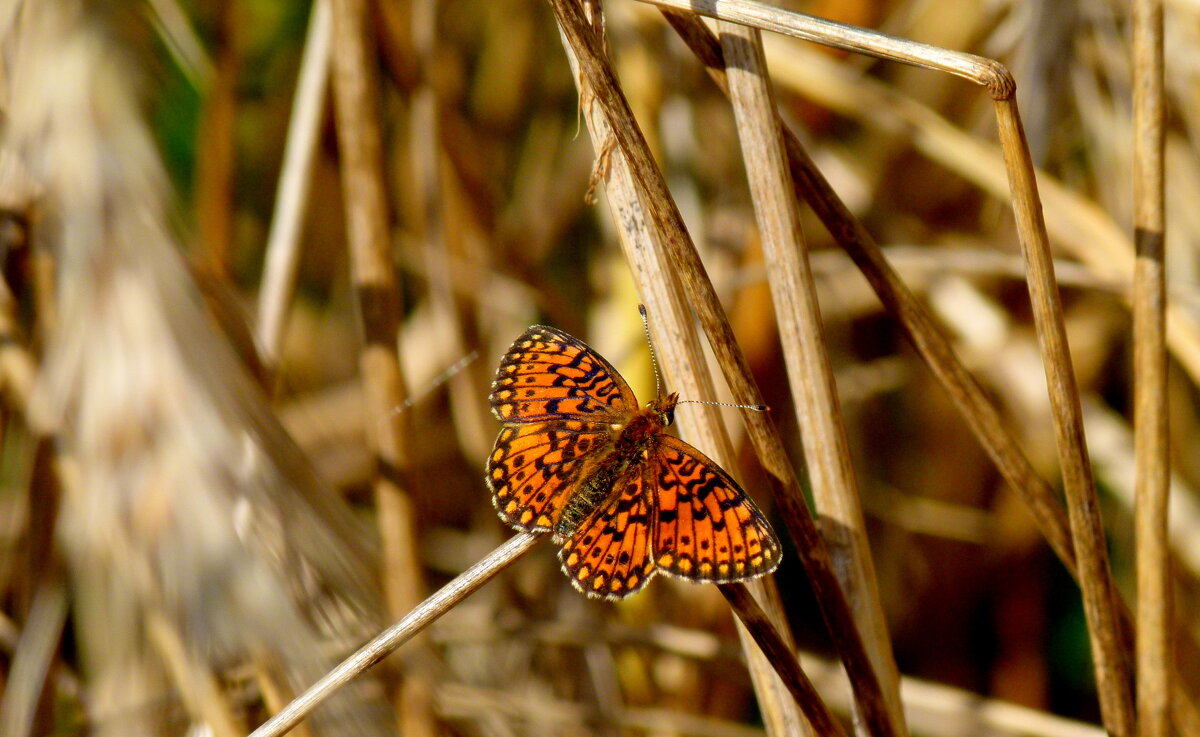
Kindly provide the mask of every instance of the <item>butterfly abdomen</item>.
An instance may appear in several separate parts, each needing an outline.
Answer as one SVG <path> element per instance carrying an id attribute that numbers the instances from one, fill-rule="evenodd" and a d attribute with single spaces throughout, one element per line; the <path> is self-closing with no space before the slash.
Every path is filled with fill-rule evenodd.
<path id="1" fill-rule="evenodd" d="M 624 426 L 614 426 L 612 448 L 607 455 L 593 466 L 594 470 L 581 479 L 573 495 L 564 508 L 554 532 L 557 538 L 566 539 L 607 499 L 614 493 L 614 484 L 631 466 L 644 462 L 647 454 L 653 452 L 653 448 L 664 427 L 662 414 L 654 407 L 647 407 L 636 412 Z"/>
<path id="2" fill-rule="evenodd" d="M 579 527 L 590 515 L 611 493 L 614 481 L 627 464 L 621 464 L 614 453 L 597 465 L 596 470 L 581 480 L 574 493 L 563 509 L 561 516 L 554 529 L 554 536 L 561 541 L 570 538 Z"/>

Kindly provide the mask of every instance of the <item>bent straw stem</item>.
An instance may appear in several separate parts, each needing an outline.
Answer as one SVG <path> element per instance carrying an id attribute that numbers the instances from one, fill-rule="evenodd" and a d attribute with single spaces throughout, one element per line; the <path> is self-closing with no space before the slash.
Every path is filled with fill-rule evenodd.
<path id="1" fill-rule="evenodd" d="M 318 681 L 250 735 L 250 737 L 278 737 L 286 733 L 335 691 L 376 664 L 479 588 L 506 567 L 514 562 L 540 542 L 543 536 L 523 533 L 516 535 L 426 599 L 404 617 L 382 632 Z"/>

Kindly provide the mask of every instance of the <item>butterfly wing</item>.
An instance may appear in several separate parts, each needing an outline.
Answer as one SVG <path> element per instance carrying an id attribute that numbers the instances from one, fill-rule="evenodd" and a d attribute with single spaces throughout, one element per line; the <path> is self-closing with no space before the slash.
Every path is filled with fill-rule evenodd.
<path id="1" fill-rule="evenodd" d="M 723 583 L 745 580 L 771 572 L 777 567 L 781 556 L 780 544 L 765 518 L 746 494 L 726 472 L 695 448 L 673 436 L 663 435 L 651 457 L 652 473 L 657 492 L 657 507 L 653 529 L 653 548 L 656 566 L 669 574 L 695 581 Z"/>
<path id="2" fill-rule="evenodd" d="M 530 532 L 551 531 L 557 522 L 590 455 L 611 443 L 607 426 L 568 420 L 550 423 L 510 425 L 501 429 L 488 462 L 487 479 L 493 502 L 503 520 L 515 528 Z"/>
<path id="3" fill-rule="evenodd" d="M 564 543 L 559 555 L 563 570 L 576 588 L 589 596 L 613 599 L 623 598 L 640 590 L 654 573 L 654 563 L 651 557 L 651 536 L 652 508 L 646 492 L 649 482 L 644 464 L 634 464 L 614 483 L 615 492 L 588 517 Z"/>
<path id="4" fill-rule="evenodd" d="M 624 380 L 608 361 L 581 341 L 555 328 L 533 325 L 514 342 L 501 361 L 490 397 L 493 413 L 504 423 L 534 423 L 555 420 L 576 420 L 588 422 L 612 422 L 624 417 L 638 408 L 636 398 Z"/>

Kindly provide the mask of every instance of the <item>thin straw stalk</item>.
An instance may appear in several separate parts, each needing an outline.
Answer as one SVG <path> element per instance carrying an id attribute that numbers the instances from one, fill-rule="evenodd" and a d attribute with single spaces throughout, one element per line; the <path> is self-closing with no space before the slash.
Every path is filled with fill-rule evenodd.
<path id="1" fill-rule="evenodd" d="M 830 554 L 881 685 L 894 733 L 905 734 L 903 711 L 899 700 L 898 677 L 877 585 L 835 383 L 827 351 L 814 280 L 801 227 L 798 201 L 792 192 L 774 99 L 772 95 L 759 30 L 720 20 L 718 27 L 725 58 L 729 60 L 729 87 L 765 257 L 786 366 L 817 510 L 826 523 L 823 527 Z"/>
<path id="2" fill-rule="evenodd" d="M 250 737 L 278 737 L 286 733 L 337 690 L 362 674 L 416 635 L 534 547 L 544 536 L 523 533 L 516 535 L 430 596 L 393 625 L 382 632 L 329 672 L 252 733 Z"/>
<path id="3" fill-rule="evenodd" d="M 239 62 L 237 7 L 233 2 L 216 4 L 218 16 L 216 30 L 216 62 L 209 86 L 205 91 L 204 105 L 199 123 L 200 133 L 197 143 L 195 204 L 199 246 L 197 263 L 206 273 L 221 279 L 229 280 L 234 213 L 234 133 L 237 98 L 236 93 Z"/>
<path id="4" fill-rule="evenodd" d="M 40 582 L 31 604 L 25 628 L 11 657 L 6 687 L 0 698 L 0 737 L 26 737 L 36 733 L 39 706 L 50 703 L 43 691 L 49 684 L 48 676 L 63 633 L 68 611 L 68 596 L 62 570 L 56 566 L 50 577 Z"/>
<path id="5" fill-rule="evenodd" d="M 1163 12 L 1161 2 L 1154 0 L 1133 1 L 1134 146 L 1135 262 L 1133 299 L 1135 495 L 1136 563 L 1137 580 L 1136 693 L 1139 737 L 1167 737 L 1170 733 L 1171 666 L 1173 658 L 1170 627 L 1172 604 L 1168 537 L 1168 515 L 1170 482 L 1165 321 L 1166 314 L 1164 169 Z"/>
<path id="6" fill-rule="evenodd" d="M 778 670 L 781 679 L 805 714 L 817 734 L 845 737 L 845 730 L 819 695 L 797 660 L 794 647 L 782 639 L 763 610 L 743 584 L 723 584 L 719 588 L 759 647 Z"/>
<path id="7" fill-rule="evenodd" d="M 367 437 L 377 464 L 373 483 L 379 532 L 383 543 L 383 587 L 390 613 L 396 616 L 418 605 L 423 587 L 416 539 L 414 509 L 402 479 L 408 468 L 409 413 L 394 411 L 405 403 L 405 388 L 397 351 L 402 300 L 393 264 L 379 116 L 379 97 L 374 48 L 369 44 L 367 0 L 333 0 L 333 80 L 351 267 L 364 338 L 359 363 L 364 385 Z M 400 687 L 397 706 L 403 730 L 409 734 L 434 735 L 436 723 L 427 682 L 418 675 L 406 679 Z"/>
<path id="8" fill-rule="evenodd" d="M 1061 298 L 1054 277 L 1053 266 L 1032 164 L 1015 98 L 994 100 L 999 134 L 1008 169 L 1019 236 L 1026 263 L 1027 281 L 1049 391 L 1068 514 L 1077 559 L 1078 575 L 1091 644 L 1103 720 L 1107 729 L 1118 737 L 1132 736 L 1134 720 L 1129 663 L 1125 656 L 1115 607 L 1116 595 L 1107 558 L 1106 541 L 1084 436 L 1081 405 L 1066 334 Z"/>
<path id="9" fill-rule="evenodd" d="M 1014 85 L 987 83 L 994 96 L 1022 246 L 1025 255 L 1032 302 L 1047 373 L 1060 455 L 1069 502 L 1068 515 L 1075 547 L 1083 547 L 1087 560 L 1079 564 L 1079 579 L 1087 610 L 1106 725 L 1116 734 L 1131 734 L 1133 722 L 1127 662 L 1121 657 L 1121 624 L 1114 608 L 1114 594 L 1083 434 L 1079 401 L 1063 324 L 1061 302 L 1054 282 L 1045 229 L 1023 132 L 1011 93 Z M 798 14 L 787 14 L 794 17 L 773 19 L 775 29 L 813 40 L 826 40 L 797 30 L 794 23 L 810 20 Z M 1047 527 L 1055 536 L 1049 538 L 1060 556 L 1068 550 L 1056 525 Z M 884 55 L 895 39 L 883 39 L 873 55 Z M 706 12 L 721 17 L 717 9 L 730 3 L 704 3 Z M 1043 519 L 1053 506 L 1039 496 L 1035 510 L 1041 508 Z M 922 66 L 940 64 L 946 53 L 938 49 L 937 58 Z M 1004 67 L 994 64 L 987 67 L 994 72 L 1002 72 Z M 835 33 L 830 43 L 845 47 Z M 870 44 L 869 33 L 858 40 Z M 738 1 L 737 6 L 757 5 Z M 914 64 L 910 58 L 898 59 Z"/>
<path id="10" fill-rule="evenodd" d="M 408 610 L 421 599 L 411 513 L 400 479 L 407 465 L 405 427 L 406 414 L 393 411 L 404 403 L 404 386 L 395 349 L 402 301 L 392 262 L 388 212 L 383 173 L 381 137 L 377 115 L 378 101 L 373 59 L 366 46 L 366 3 L 362 0 L 333 0 L 333 76 L 351 266 L 364 334 L 360 363 L 366 396 L 368 438 L 379 464 L 375 485 L 381 534 L 384 541 L 384 569 L 389 608 L 394 614 Z"/>
<path id="11" fill-rule="evenodd" d="M 753 405 L 761 404 L 760 395 L 685 227 L 609 65 L 605 60 L 599 44 L 574 3 L 566 0 L 551 0 L 559 25 L 577 59 L 591 104 L 600 106 L 608 120 L 616 150 L 605 151 L 614 144 L 606 140 L 597 145 L 604 158 L 619 152 L 628 158 L 629 169 L 658 243 L 669 255 L 670 268 L 656 273 L 678 273 L 686 294 L 705 331 L 736 402 Z M 874 734 L 890 734 L 890 724 L 880 686 L 855 624 L 848 602 L 834 574 L 826 548 L 810 516 L 780 440 L 765 412 L 744 415 L 751 439 L 765 469 L 782 489 L 775 494 L 814 588 L 832 638 L 848 669 L 864 719 Z M 650 269 L 650 264 L 632 261 L 635 276 Z"/>
<path id="12" fill-rule="evenodd" d="M 664 9 L 693 13 L 719 20 L 784 34 L 838 49 L 952 74 L 988 88 L 993 97 L 1009 97 L 1015 88 L 1011 76 L 999 62 L 975 55 L 963 53 L 801 13 L 752 0 L 643 0 Z"/>
<path id="13" fill-rule="evenodd" d="M 301 228 L 307 204 L 311 175 L 325 102 L 330 58 L 331 16 L 329 0 L 318 0 L 313 3 L 292 109 L 265 256 L 263 282 L 259 295 L 256 332 L 261 358 L 269 371 L 273 372 L 279 360 L 288 310 L 293 295 L 300 256 Z"/>
<path id="14" fill-rule="evenodd" d="M 606 166 L 608 175 L 605 184 L 608 200 L 619 225 L 620 240 L 641 297 L 653 317 L 651 325 L 662 366 L 673 389 L 687 396 L 702 397 L 715 394 L 691 313 L 677 282 L 665 277 L 674 271 L 666 254 L 656 246 L 658 237 L 635 185 L 627 157 L 614 143 L 613 133 L 601 105 L 583 105 L 583 113 L 598 156 L 598 165 Z M 813 734 L 785 684 L 776 675 L 776 670 L 743 627 L 738 630 L 747 658 L 748 667 L 768 733 L 775 735 Z M 677 415 L 684 434 L 721 464 L 735 458 L 730 439 L 719 419 L 715 406 L 698 404 L 690 406 L 691 411 Z M 778 633 L 788 641 L 792 638 L 771 579 L 750 583 L 761 597 Z M 586 83 L 581 77 L 575 49 L 568 42 L 565 47 L 579 86 L 581 100 L 588 100 Z M 590 38 L 593 30 L 584 26 L 580 32 Z"/>

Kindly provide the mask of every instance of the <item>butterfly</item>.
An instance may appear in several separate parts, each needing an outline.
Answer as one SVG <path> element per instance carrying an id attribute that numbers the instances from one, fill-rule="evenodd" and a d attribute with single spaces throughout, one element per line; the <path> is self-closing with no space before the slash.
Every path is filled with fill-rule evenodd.
<path id="1" fill-rule="evenodd" d="M 761 512 L 728 473 L 694 447 L 664 431 L 672 422 L 679 395 L 672 393 L 640 406 L 626 382 L 609 362 L 583 342 L 555 328 L 535 325 L 525 331 L 502 358 L 489 398 L 493 412 L 504 424 L 487 463 L 487 480 L 499 517 L 513 528 L 530 533 L 550 532 L 559 544 L 562 569 L 577 589 L 592 597 L 619 599 L 640 591 L 657 571 L 695 582 L 727 583 L 747 580 L 774 571 L 781 557 L 780 543 Z"/>

